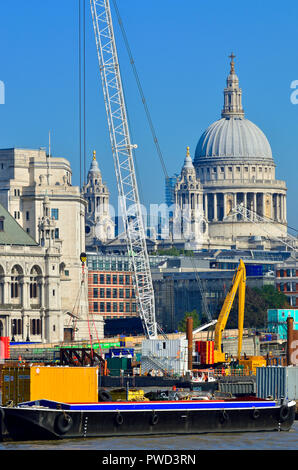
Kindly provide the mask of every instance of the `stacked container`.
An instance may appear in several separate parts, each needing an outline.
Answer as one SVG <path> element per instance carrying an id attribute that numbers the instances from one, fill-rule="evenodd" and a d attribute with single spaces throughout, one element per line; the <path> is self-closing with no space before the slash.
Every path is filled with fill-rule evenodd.
<path id="1" fill-rule="evenodd" d="M 196 341 L 195 344 L 195 350 L 199 355 L 201 364 L 214 364 L 214 341 Z"/>
<path id="2" fill-rule="evenodd" d="M 258 367 L 256 370 L 256 378 L 257 398 L 266 398 L 271 395 L 275 399 L 280 399 L 283 397 L 289 400 L 298 400 L 298 366 L 287 366 L 283 367 L 277 366 L 273 366 L 269 367 Z"/>
<path id="3" fill-rule="evenodd" d="M 10 338 L 8 337 L 0 337 L 0 360 L 9 359 L 10 357 Z"/>
<path id="4" fill-rule="evenodd" d="M 107 367 L 109 371 L 109 375 L 112 376 L 121 376 L 122 373 L 126 375 L 128 374 L 132 374 L 132 367 L 131 362 L 132 362 L 131 358 L 125 357 L 106 357 L 107 363 Z"/>
<path id="5" fill-rule="evenodd" d="M 40 366 L 35 366 L 31 367 L 4 367 L 2 370 L 2 404 L 12 401 L 16 404 L 26 401 L 45 399 L 63 402 L 97 402 L 98 398 L 98 367 L 62 367 Z"/>

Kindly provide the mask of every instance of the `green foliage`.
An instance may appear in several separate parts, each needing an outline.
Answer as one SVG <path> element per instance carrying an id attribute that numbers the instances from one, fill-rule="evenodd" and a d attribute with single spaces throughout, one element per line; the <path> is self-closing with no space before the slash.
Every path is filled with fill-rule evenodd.
<path id="1" fill-rule="evenodd" d="M 186 332 L 187 318 L 188 317 L 192 317 L 193 319 L 193 329 L 195 329 L 199 327 L 201 323 L 199 317 L 199 316 L 195 308 L 193 311 L 189 312 L 185 312 L 184 317 L 178 324 L 178 331 L 182 332 Z"/>
<path id="2" fill-rule="evenodd" d="M 264 301 L 267 307 L 267 309 L 269 309 L 289 308 L 289 307 L 286 295 L 282 292 L 278 291 L 273 285 L 266 285 L 261 288 L 254 288 L 254 290 Z"/>
<path id="3" fill-rule="evenodd" d="M 287 297 L 281 292 L 280 292 L 272 285 L 267 285 L 260 288 L 254 288 L 246 287 L 245 309 L 244 318 L 244 327 L 249 328 L 265 328 L 267 324 L 267 309 L 274 308 L 289 308 L 287 301 Z M 238 294 L 237 294 L 234 301 L 226 328 L 238 328 Z"/>

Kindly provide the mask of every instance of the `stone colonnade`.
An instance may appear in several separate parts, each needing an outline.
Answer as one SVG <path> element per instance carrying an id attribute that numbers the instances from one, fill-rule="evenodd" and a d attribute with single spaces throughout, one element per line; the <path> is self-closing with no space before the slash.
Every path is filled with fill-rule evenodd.
<path id="1" fill-rule="evenodd" d="M 205 192 L 203 206 L 206 220 L 212 222 L 221 221 L 238 204 L 243 203 L 244 206 L 255 214 L 255 220 L 259 214 L 259 216 L 269 218 L 277 222 L 285 223 L 287 219 L 286 208 L 286 195 L 283 193 L 250 192 L 246 191 L 247 192 Z"/>

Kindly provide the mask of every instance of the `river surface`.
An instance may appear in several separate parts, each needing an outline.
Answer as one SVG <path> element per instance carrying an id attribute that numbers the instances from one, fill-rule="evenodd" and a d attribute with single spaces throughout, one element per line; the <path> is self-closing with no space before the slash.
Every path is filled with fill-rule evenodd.
<path id="1" fill-rule="evenodd" d="M 298 450 L 298 421 L 295 421 L 289 432 L 259 432 L 237 433 L 224 433 L 193 435 L 184 436 L 180 435 L 173 436 L 133 437 L 95 438 L 52 441 L 16 442 L 0 443 L 0 450 L 78 450 L 95 451 L 140 450 L 239 450 Z"/>

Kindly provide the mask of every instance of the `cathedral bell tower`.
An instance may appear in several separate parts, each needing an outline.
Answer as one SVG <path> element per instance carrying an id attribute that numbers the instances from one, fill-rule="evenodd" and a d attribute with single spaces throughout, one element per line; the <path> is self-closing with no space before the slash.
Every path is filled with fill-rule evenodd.
<path id="1" fill-rule="evenodd" d="M 187 147 L 185 161 L 175 187 L 175 213 L 173 227 L 174 232 L 173 234 L 174 238 L 179 238 L 180 233 L 180 238 L 184 239 L 189 245 L 188 249 L 198 249 L 205 243 L 208 236 L 208 228 L 204 217 L 203 206 L 203 189 L 199 179 L 198 179 L 190 154 L 189 147 Z"/>
<path id="2" fill-rule="evenodd" d="M 84 197 L 87 202 L 87 208 L 85 222 L 85 231 L 86 247 L 91 246 L 98 241 L 105 242 L 115 237 L 115 225 L 110 215 L 109 206 L 109 191 L 106 184 L 102 180 L 102 176 L 96 158 L 96 151 L 94 151 L 90 169 L 87 176 L 87 183 L 83 189 Z"/>

